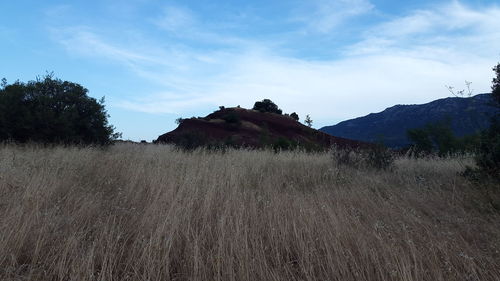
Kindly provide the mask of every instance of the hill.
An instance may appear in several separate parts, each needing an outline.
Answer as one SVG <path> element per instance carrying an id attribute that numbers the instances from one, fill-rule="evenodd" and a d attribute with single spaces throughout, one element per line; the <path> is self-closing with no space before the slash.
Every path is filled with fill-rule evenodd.
<path id="1" fill-rule="evenodd" d="M 200 146 L 218 146 L 222 145 L 255 148 L 272 147 L 285 149 L 298 146 L 307 149 L 314 150 L 328 148 L 333 145 L 341 147 L 359 147 L 367 145 L 363 143 L 343 138 L 331 136 L 322 132 L 308 127 L 288 116 L 272 113 L 267 113 L 235 107 L 237 108 L 223 108 L 203 118 L 182 119 L 178 127 L 174 130 L 158 137 L 155 143 L 172 143 L 187 148 L 194 148 Z"/>
<path id="2" fill-rule="evenodd" d="M 383 111 L 378 113 L 374 113 L 361 117 L 341 122 L 333 126 L 327 126 L 320 129 L 320 131 L 336 136 L 356 140 L 367 142 L 374 142 L 382 139 L 387 146 L 395 148 L 400 148 L 409 145 L 406 133 L 408 129 L 421 127 L 428 123 L 438 122 L 447 119 L 451 120 L 451 126 L 453 131 L 456 136 L 462 136 L 472 134 L 489 126 L 489 116 L 492 116 L 496 109 L 489 105 L 491 101 L 489 94 L 480 94 L 472 97 L 465 98 L 453 97 L 435 100 L 429 103 L 418 105 L 398 105 L 388 108 Z"/>

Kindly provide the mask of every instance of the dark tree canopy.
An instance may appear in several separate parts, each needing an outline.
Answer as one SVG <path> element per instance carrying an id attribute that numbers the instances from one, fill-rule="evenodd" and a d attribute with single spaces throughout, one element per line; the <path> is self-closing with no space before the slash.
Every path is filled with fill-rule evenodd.
<path id="1" fill-rule="evenodd" d="M 493 68 L 495 76 L 492 82 L 492 94 L 495 104 L 499 110 L 496 115 L 491 118 L 491 126 L 481 134 L 480 145 L 475 158 L 477 166 L 478 167 L 474 172 L 484 175 L 493 179 L 498 183 L 500 183 L 500 63 Z"/>
<path id="2" fill-rule="evenodd" d="M 98 101 L 88 96 L 88 90 L 78 84 L 53 78 L 52 73 L 42 78 L 25 83 L 17 82 L 8 85 L 4 79 L 0 88 L 0 141 L 32 142 L 51 143 L 78 144 L 108 144 L 121 135 L 114 132 L 114 127 L 108 124 L 108 116 L 104 106 L 104 98 Z"/>
<path id="3" fill-rule="evenodd" d="M 278 106 L 269 99 L 263 99 L 265 100 L 255 102 L 253 109 L 253 110 L 257 110 L 261 112 L 266 112 L 279 114 L 281 115 L 282 114 L 282 110 L 278 108 Z"/>
<path id="4" fill-rule="evenodd" d="M 408 139 L 413 143 L 412 147 L 417 155 L 422 154 L 427 154 L 436 152 L 439 156 L 446 156 L 458 152 L 465 152 L 470 146 L 468 142 L 474 142 L 475 138 L 458 138 L 454 136 L 451 126 L 451 119 L 445 119 L 438 122 L 426 124 L 424 127 L 420 128 L 409 129 L 407 132 Z"/>
<path id="5" fill-rule="evenodd" d="M 500 107 L 500 63 L 493 67 L 493 71 L 495 72 L 495 76 L 492 81 L 492 94 L 493 98 L 496 103 L 496 106 Z"/>
<path id="6" fill-rule="evenodd" d="M 290 114 L 290 117 L 297 121 L 299 121 L 299 117 L 297 113 L 295 112 L 294 112 Z"/>

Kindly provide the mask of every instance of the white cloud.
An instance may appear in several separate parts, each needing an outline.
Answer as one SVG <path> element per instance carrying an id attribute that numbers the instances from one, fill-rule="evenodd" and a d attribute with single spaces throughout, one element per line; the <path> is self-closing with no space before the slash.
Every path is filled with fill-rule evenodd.
<path id="1" fill-rule="evenodd" d="M 310 113 L 317 125 L 330 125 L 338 121 L 382 110 L 386 107 L 396 104 L 426 102 L 449 95 L 443 85 L 461 86 L 465 80 L 471 81 L 476 93 L 488 91 L 491 79 L 491 68 L 498 58 L 499 32 L 491 26 L 500 26 L 500 9 L 493 7 L 482 10 L 474 10 L 454 2 L 434 10 L 421 10 L 379 25 L 367 32 L 365 40 L 348 47 L 343 58 L 319 61 L 285 57 L 276 49 L 256 44 L 243 45 L 228 43 L 232 48 L 216 51 L 200 51 L 180 46 L 170 48 L 128 46 L 104 39 L 96 33 L 84 28 L 59 33 L 58 39 L 69 51 L 88 56 L 104 58 L 125 65 L 139 75 L 158 85 L 158 91 L 141 98 L 117 101 L 112 105 L 136 111 L 152 113 L 175 113 L 179 115 L 199 109 L 215 108 L 219 105 L 251 107 L 256 100 L 270 98 L 287 112 L 297 111 L 302 117 Z M 343 10 L 343 15 L 356 15 L 372 9 L 368 1 L 357 0 L 353 1 L 324 1 L 324 13 L 337 19 L 343 17 L 335 14 L 337 5 L 352 5 L 352 10 Z M 165 24 L 165 29 L 194 24 L 192 17 L 176 11 Z M 318 31 L 326 32 L 338 24 L 323 17 L 314 24 Z M 334 15 L 327 13 L 329 8 Z"/>
<path id="2" fill-rule="evenodd" d="M 351 18 L 368 13 L 375 7 L 367 0 L 317 0 L 312 2 L 313 6 L 309 8 L 307 13 L 300 16 L 299 20 L 307 24 L 310 30 L 321 33 L 328 33 L 341 24 Z"/>
<path id="3" fill-rule="evenodd" d="M 416 50 L 430 47 L 435 50 L 446 51 L 452 50 L 456 52 L 464 51 L 473 54 L 490 54 L 498 49 L 500 42 L 500 8 L 493 6 L 487 7 L 480 10 L 474 10 L 469 8 L 456 1 L 447 4 L 438 6 L 431 10 L 417 10 L 407 15 L 375 26 L 367 30 L 365 34 L 365 40 L 357 44 L 347 52 L 355 55 L 385 52 L 390 53 L 403 50 Z"/>
<path id="4" fill-rule="evenodd" d="M 168 6 L 164 8 L 162 16 L 154 21 L 156 25 L 165 30 L 171 32 L 184 32 L 188 29 L 192 28 L 197 22 L 196 18 L 192 12 L 188 9 L 175 6 Z"/>

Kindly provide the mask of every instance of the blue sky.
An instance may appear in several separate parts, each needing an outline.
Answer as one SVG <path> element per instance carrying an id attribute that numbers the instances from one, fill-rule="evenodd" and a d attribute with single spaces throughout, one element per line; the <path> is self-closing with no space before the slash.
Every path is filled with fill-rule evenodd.
<path id="1" fill-rule="evenodd" d="M 297 112 L 301 118 L 310 113 L 316 128 L 379 111 L 396 104 L 416 104 L 450 96 L 444 85 L 463 89 L 465 80 L 472 82 L 474 93 L 489 92 L 493 73 L 491 69 L 500 59 L 500 3 L 496 1 L 396 1 L 392 0 L 224 1 L 95 0 L 81 1 L 33 1 L 19 0 L 1 2 L 0 33 L 0 76 L 11 82 L 16 80 L 27 81 L 52 70 L 58 78 L 79 83 L 89 89 L 89 95 L 98 98 L 105 96 L 111 123 L 123 134 L 124 139 L 151 141 L 159 135 L 175 128 L 174 120 L 179 117 L 203 116 L 217 109 L 219 105 L 251 107 L 255 101 L 270 98 L 286 112 Z"/>

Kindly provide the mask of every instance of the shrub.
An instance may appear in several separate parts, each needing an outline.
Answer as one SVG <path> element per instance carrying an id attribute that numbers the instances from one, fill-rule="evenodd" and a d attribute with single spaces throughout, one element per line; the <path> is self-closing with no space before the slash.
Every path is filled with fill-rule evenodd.
<path id="1" fill-rule="evenodd" d="M 235 113 L 231 112 L 231 113 L 224 115 L 222 118 L 226 123 L 231 124 L 241 124 L 241 119 L 239 115 Z"/>
<path id="2" fill-rule="evenodd" d="M 175 122 L 178 126 L 179 125 L 183 123 L 185 119 L 184 119 L 180 117 L 176 119 Z"/>
<path id="3" fill-rule="evenodd" d="M 186 132 L 181 135 L 178 140 L 175 144 L 176 146 L 188 151 L 193 150 L 197 148 L 205 146 L 207 143 L 207 138 L 204 134 L 197 132 Z"/>
<path id="4" fill-rule="evenodd" d="M 383 144 L 376 144 L 374 147 L 369 149 L 365 157 L 365 161 L 368 167 L 374 168 L 378 170 L 386 170 L 391 169 L 394 165 L 394 153 Z"/>
<path id="5" fill-rule="evenodd" d="M 276 140 L 275 140 L 271 147 L 276 152 L 288 150 L 293 150 L 297 148 L 298 148 L 298 144 L 296 141 L 288 139 L 283 137 L 280 137 Z"/>
<path id="6" fill-rule="evenodd" d="M 465 176 L 475 181 L 492 180 L 500 183 L 500 120 L 496 118 L 492 120 L 491 127 L 481 133 L 480 144 L 476 154 L 475 160 L 477 168 L 468 167 L 464 173 Z"/>
<path id="7" fill-rule="evenodd" d="M 255 102 L 253 109 L 261 112 L 266 112 L 271 113 L 282 114 L 282 110 L 278 108 L 278 106 L 273 102 L 269 99 L 263 99 L 265 100 Z"/>
<path id="8" fill-rule="evenodd" d="M 394 166 L 394 162 L 395 158 L 393 152 L 385 146 L 381 144 L 377 144 L 372 147 L 363 149 L 348 148 L 344 148 L 332 147 L 331 152 L 333 160 L 337 167 L 342 166 L 350 167 L 356 169 L 369 168 L 373 168 L 377 170 L 389 170 Z"/>

